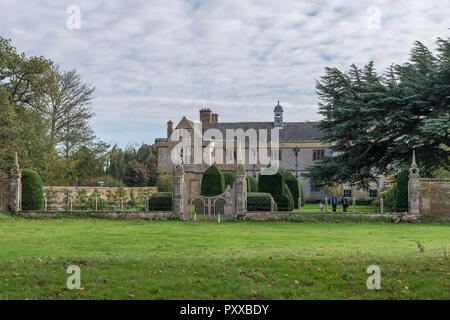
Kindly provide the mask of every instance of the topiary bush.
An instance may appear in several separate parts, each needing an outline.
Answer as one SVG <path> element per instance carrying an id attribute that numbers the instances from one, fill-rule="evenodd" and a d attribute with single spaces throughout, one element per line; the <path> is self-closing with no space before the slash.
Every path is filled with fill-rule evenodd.
<path id="1" fill-rule="evenodd" d="M 235 175 L 231 172 L 224 172 L 223 175 L 224 175 L 225 183 L 225 187 L 229 185 L 232 189 L 235 179 Z"/>
<path id="2" fill-rule="evenodd" d="M 172 210 L 172 193 L 170 192 L 157 192 L 152 195 L 149 200 L 149 210 L 152 211 L 168 211 Z"/>
<path id="3" fill-rule="evenodd" d="M 268 193 L 257 193 L 251 192 L 247 194 L 247 210 L 250 211 L 271 211 L 271 204 L 272 196 Z M 276 212 L 277 208 L 276 203 L 274 203 L 274 209 Z"/>
<path id="4" fill-rule="evenodd" d="M 201 195 L 208 196 L 213 196 L 221 194 L 225 191 L 225 179 L 223 174 L 214 164 L 205 171 L 202 177 L 201 184 Z"/>
<path id="5" fill-rule="evenodd" d="M 298 208 L 298 199 L 300 195 L 301 197 L 301 205 L 304 206 L 305 204 L 305 200 L 301 184 L 297 178 L 290 172 L 284 172 L 282 173 L 284 181 L 288 187 L 292 195 L 292 196 L 294 203 L 294 208 Z"/>
<path id="6" fill-rule="evenodd" d="M 294 201 L 291 193 L 289 188 L 286 183 L 283 183 L 283 194 L 287 196 L 288 198 L 288 211 L 292 211 L 294 207 Z"/>
<path id="7" fill-rule="evenodd" d="M 41 178 L 36 171 L 28 169 L 22 169 L 22 210 L 43 210 L 44 198 Z"/>
<path id="8" fill-rule="evenodd" d="M 282 194 L 283 192 L 283 178 L 280 172 L 279 171 L 275 174 L 271 175 L 265 175 L 261 174 L 259 175 L 258 184 L 258 190 L 259 192 L 270 193 L 271 195 Z"/>
<path id="9" fill-rule="evenodd" d="M 409 171 L 408 169 L 404 169 L 398 173 L 396 180 L 396 187 L 394 201 L 394 206 L 396 211 L 399 212 L 403 212 L 408 210 L 408 189 L 409 175 Z"/>
<path id="10" fill-rule="evenodd" d="M 247 181 L 247 192 L 258 192 L 258 181 L 254 178 L 250 176 L 248 176 L 246 177 Z"/>

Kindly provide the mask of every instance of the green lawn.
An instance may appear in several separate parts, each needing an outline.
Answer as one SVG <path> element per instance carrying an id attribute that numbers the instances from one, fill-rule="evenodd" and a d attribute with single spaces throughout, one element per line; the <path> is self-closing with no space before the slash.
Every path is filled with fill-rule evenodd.
<path id="1" fill-rule="evenodd" d="M 89 219 L 54 219 L 30 220 L 0 215 L 0 299 L 7 299 L 253 299 L 450 299 L 450 275 L 448 246 L 450 242 L 450 226 L 443 224 L 342 224 L 261 223 L 239 222 L 229 223 L 183 222 L 113 221 Z M 369 265 L 378 265 L 381 269 L 381 289 L 376 292 L 366 288 L 366 270 Z M 74 263 L 81 267 L 81 290 L 68 290 L 66 268 Z M 425 251 L 420 251 L 417 244 L 418 240 Z"/>

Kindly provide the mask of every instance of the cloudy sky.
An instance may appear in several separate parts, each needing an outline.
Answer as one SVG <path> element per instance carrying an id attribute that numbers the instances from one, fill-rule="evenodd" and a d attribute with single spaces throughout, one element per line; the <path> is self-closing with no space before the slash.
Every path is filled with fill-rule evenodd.
<path id="1" fill-rule="evenodd" d="M 271 121 L 273 108 L 278 99 L 284 108 L 286 121 L 318 120 L 315 82 L 323 73 L 324 67 L 332 65 L 346 70 L 351 63 L 362 65 L 373 59 L 381 72 L 392 63 L 403 63 L 407 58 L 412 44 L 416 39 L 433 48 L 436 37 L 449 37 L 450 17 L 450 2 L 441 0 L 367 1 L 347 1 L 327 0 L 311 1 L 289 0 L 141 0 L 106 1 L 78 0 L 0 0 L 0 36 L 11 38 L 15 47 L 29 55 L 42 55 L 53 60 L 64 68 L 76 68 L 85 81 L 96 86 L 96 98 L 92 106 L 96 115 L 91 123 L 97 135 L 104 141 L 125 146 L 128 142 L 152 143 L 156 137 L 165 137 L 167 120 L 178 121 L 184 115 L 193 120 L 198 120 L 198 108 L 206 106 L 219 113 L 219 121 Z M 80 9 L 81 25 L 77 30 L 72 9 L 73 5 Z"/>

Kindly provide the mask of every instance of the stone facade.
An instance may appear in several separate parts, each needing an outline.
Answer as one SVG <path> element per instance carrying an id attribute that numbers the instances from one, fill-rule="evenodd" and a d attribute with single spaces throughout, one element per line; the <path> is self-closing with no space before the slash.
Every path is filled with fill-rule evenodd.
<path id="1" fill-rule="evenodd" d="M 323 199 L 331 194 L 322 190 L 314 190 L 311 186 L 309 180 L 301 176 L 312 164 L 323 156 L 332 156 L 330 145 L 320 142 L 320 138 L 324 136 L 323 132 L 306 122 L 283 122 L 281 105 L 277 105 L 274 110 L 274 122 L 218 122 L 218 115 L 213 113 L 209 108 L 201 108 L 200 113 L 200 122 L 196 123 L 183 117 L 174 130 L 172 121 L 168 121 L 168 137 L 156 139 L 155 144 L 157 149 L 158 167 L 162 172 L 170 172 L 175 164 L 170 157 L 181 140 L 187 137 L 176 137 L 173 133 L 180 129 L 188 130 L 191 141 L 191 146 L 194 145 L 194 139 L 200 139 L 201 151 L 210 162 L 205 162 L 201 164 L 194 164 L 195 151 L 193 147 L 183 148 L 182 162 L 184 166 L 186 187 L 199 193 L 201 177 L 210 164 L 214 164 L 222 171 L 233 171 L 237 162 L 235 149 L 229 151 L 225 150 L 220 154 L 217 150 L 221 145 L 225 146 L 226 131 L 231 129 L 246 132 L 253 130 L 259 135 L 260 130 L 269 131 L 277 127 L 279 138 L 279 153 L 272 153 L 270 149 L 270 136 L 266 146 L 268 155 L 271 159 L 279 160 L 280 170 L 289 171 L 295 175 L 297 172 L 304 191 L 304 195 L 307 200 L 318 199 Z M 251 143 L 250 138 L 246 138 L 243 148 L 245 160 L 244 166 L 247 174 L 256 178 L 264 167 L 259 160 L 254 165 L 250 160 L 255 151 L 259 151 L 259 145 L 255 148 Z M 376 198 L 384 187 L 384 180 L 381 178 L 373 187 L 375 192 L 353 188 L 351 197 L 358 199 L 365 198 Z M 206 139 L 203 134 L 210 129 L 216 129 L 222 133 L 222 138 Z M 297 157 L 293 150 L 294 146 L 300 148 Z M 343 193 L 342 185 L 339 191 Z M 231 159 L 231 163 L 226 162 Z"/>

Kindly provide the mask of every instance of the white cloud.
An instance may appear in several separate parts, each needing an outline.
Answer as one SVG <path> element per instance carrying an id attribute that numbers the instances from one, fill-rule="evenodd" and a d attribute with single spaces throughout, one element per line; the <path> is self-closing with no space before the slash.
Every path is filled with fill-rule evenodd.
<path id="1" fill-rule="evenodd" d="M 389 1 L 385 0 L 365 1 L 305 1 L 289 0 L 279 1 L 203 0 L 101 1 L 78 0 L 62 1 L 0 0 L 0 36 L 12 38 L 14 46 L 30 55 L 44 55 L 66 68 L 76 67 L 86 81 L 95 85 L 97 98 L 93 105 L 96 117 L 92 122 L 95 131 L 104 141 L 115 141 L 123 145 L 130 141 L 144 141 L 151 144 L 157 136 L 164 136 L 166 122 L 170 119 L 177 121 L 184 115 L 197 121 L 199 106 L 208 106 L 219 113 L 221 121 L 271 121 L 273 105 L 279 100 L 285 108 L 286 121 L 318 120 L 317 99 L 315 95 L 315 82 L 323 73 L 324 66 L 335 66 L 346 70 L 351 63 L 362 65 L 373 59 L 381 72 L 392 63 L 402 63 L 407 59 L 412 43 L 417 39 L 432 47 L 437 36 L 448 37 L 448 20 L 450 5 L 445 1 Z M 82 27 L 79 31 L 66 29 L 67 7 L 72 4 L 81 8 Z M 379 6 L 381 13 L 381 25 L 379 30 L 368 29 L 366 9 L 372 5 Z"/>

